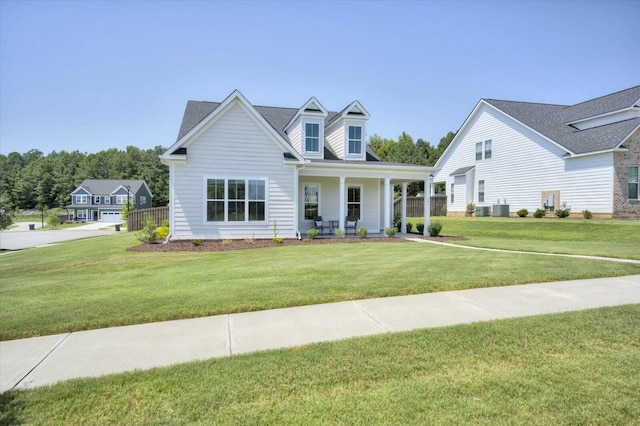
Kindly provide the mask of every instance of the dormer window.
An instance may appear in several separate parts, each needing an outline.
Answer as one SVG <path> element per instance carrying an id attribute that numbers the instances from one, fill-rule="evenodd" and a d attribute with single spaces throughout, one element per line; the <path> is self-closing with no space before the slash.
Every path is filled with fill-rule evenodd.
<path id="1" fill-rule="evenodd" d="M 319 123 L 309 123 L 309 122 L 305 124 L 305 151 L 307 152 L 320 153 L 320 127 Z"/>
<path id="2" fill-rule="evenodd" d="M 348 154 L 358 155 L 362 154 L 362 126 L 348 126 Z"/>

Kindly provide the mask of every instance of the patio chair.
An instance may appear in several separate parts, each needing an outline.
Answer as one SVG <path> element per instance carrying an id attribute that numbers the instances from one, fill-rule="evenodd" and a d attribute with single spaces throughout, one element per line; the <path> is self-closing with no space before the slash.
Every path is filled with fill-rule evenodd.
<path id="1" fill-rule="evenodd" d="M 329 222 L 323 220 L 322 216 L 316 216 L 314 219 L 314 228 L 320 231 L 321 234 L 324 234 L 324 230 L 327 229 L 331 232 L 331 227 Z"/>
<path id="2" fill-rule="evenodd" d="M 354 216 L 348 216 L 346 217 L 345 228 L 345 233 L 349 234 L 349 229 L 352 229 L 354 234 L 356 233 L 357 225 L 358 218 Z"/>

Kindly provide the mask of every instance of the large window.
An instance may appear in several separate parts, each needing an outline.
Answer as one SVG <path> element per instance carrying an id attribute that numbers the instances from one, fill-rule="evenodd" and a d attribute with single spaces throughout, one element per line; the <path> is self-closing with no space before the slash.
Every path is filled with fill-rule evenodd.
<path id="1" fill-rule="evenodd" d="M 316 152 L 316 153 L 320 151 L 320 125 L 317 123 L 305 123 L 305 151 L 308 152 Z"/>
<path id="2" fill-rule="evenodd" d="M 348 130 L 349 132 L 348 146 L 348 150 L 349 154 L 356 154 L 358 155 L 362 153 L 362 127 L 358 126 L 349 126 Z"/>
<path id="3" fill-rule="evenodd" d="M 629 180 L 628 184 L 629 196 L 628 194 L 629 199 L 633 199 L 636 200 L 640 198 L 639 181 L 639 172 L 640 166 L 629 166 Z"/>
<path id="4" fill-rule="evenodd" d="M 226 221 L 230 222 L 261 221 L 265 221 L 266 201 L 266 182 L 263 180 L 241 179 L 208 179 L 206 191 L 206 216 L 208 222 L 221 222 Z"/>
<path id="5" fill-rule="evenodd" d="M 307 184 L 304 188 L 304 216 L 305 220 L 314 220 L 319 214 L 319 200 L 320 186 L 317 184 Z"/>
<path id="6" fill-rule="evenodd" d="M 347 189 L 347 216 L 354 216 L 361 220 L 361 186 L 349 186 Z"/>
<path id="7" fill-rule="evenodd" d="M 127 203 L 128 195 L 116 195 L 116 204 L 122 205 Z"/>
<path id="8" fill-rule="evenodd" d="M 485 140 L 484 143 L 484 151 L 483 148 L 483 142 L 477 142 L 475 145 L 476 149 L 475 150 L 475 158 L 477 162 L 483 159 L 483 152 L 484 154 L 484 160 L 492 158 L 492 140 Z"/>
<path id="9" fill-rule="evenodd" d="M 482 202 L 481 203 L 485 201 L 485 181 L 483 180 L 479 180 L 478 185 L 478 202 Z"/>
<path id="10" fill-rule="evenodd" d="M 88 202 L 88 200 L 87 195 L 76 195 L 76 204 L 87 204 Z"/>

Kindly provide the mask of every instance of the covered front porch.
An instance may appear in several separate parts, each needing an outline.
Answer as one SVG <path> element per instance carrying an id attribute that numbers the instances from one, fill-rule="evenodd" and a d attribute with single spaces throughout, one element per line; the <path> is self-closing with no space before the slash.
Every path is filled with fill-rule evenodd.
<path id="1" fill-rule="evenodd" d="M 334 235 L 336 229 L 343 229 L 347 235 L 354 235 L 357 228 L 366 227 L 369 235 L 384 235 L 384 229 L 393 226 L 394 222 L 393 212 L 394 186 L 399 185 L 401 189 L 402 199 L 406 200 L 408 184 L 422 180 L 427 192 L 431 194 L 433 167 L 393 164 L 376 164 L 374 168 L 370 163 L 364 167 L 358 164 L 347 164 L 324 161 L 308 164 L 298 172 L 296 213 L 298 233 L 305 234 L 308 229 L 315 227 L 316 218 L 321 217 L 328 227 L 328 233 L 323 229 L 325 235 Z M 424 234 L 428 236 L 428 226 L 430 222 L 430 197 L 426 196 L 423 215 L 425 225 Z M 406 201 L 401 206 L 401 232 L 406 234 Z M 357 221 L 356 225 L 347 222 L 347 218 Z"/>

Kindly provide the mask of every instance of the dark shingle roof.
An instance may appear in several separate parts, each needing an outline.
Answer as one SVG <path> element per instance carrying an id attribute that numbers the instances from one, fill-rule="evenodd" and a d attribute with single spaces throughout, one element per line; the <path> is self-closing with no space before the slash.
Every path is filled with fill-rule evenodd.
<path id="1" fill-rule="evenodd" d="M 631 107 L 640 99 L 640 86 L 623 91 L 571 106 L 508 101 L 489 99 L 485 101 L 560 145 L 573 154 L 583 154 L 614 149 L 622 143 L 622 139 L 630 134 L 640 123 L 640 118 L 634 118 L 592 128 L 584 130 L 580 130 L 566 123 Z"/>
<path id="2" fill-rule="evenodd" d="M 469 171 L 475 168 L 475 166 L 467 166 L 469 167 L 464 167 L 457 169 L 451 173 L 450 174 L 449 176 L 459 176 L 465 174 Z"/>
<path id="3" fill-rule="evenodd" d="M 108 195 L 112 193 L 121 186 L 129 186 L 132 193 L 136 193 L 144 184 L 144 180 L 109 180 L 87 179 L 81 183 L 80 187 L 83 187 L 93 195 Z"/>

